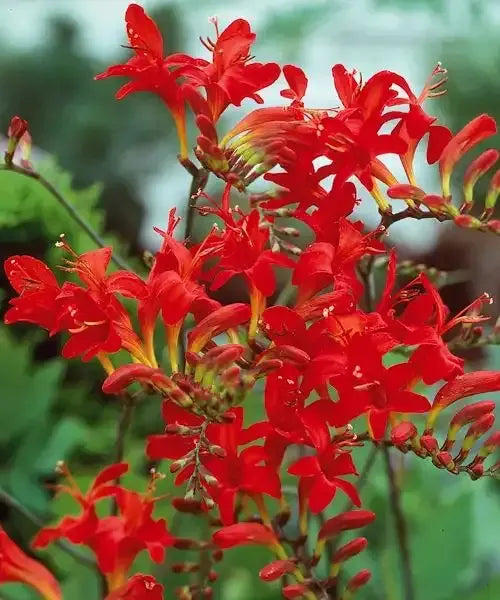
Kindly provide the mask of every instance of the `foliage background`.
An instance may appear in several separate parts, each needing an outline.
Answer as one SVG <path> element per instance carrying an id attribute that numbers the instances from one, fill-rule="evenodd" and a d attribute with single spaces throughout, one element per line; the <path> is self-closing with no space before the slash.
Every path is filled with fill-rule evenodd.
<path id="1" fill-rule="evenodd" d="M 117 82 L 92 82 L 93 75 L 125 56 L 122 20 L 127 1 L 0 0 L 0 123 L 4 131 L 13 113 L 28 119 L 38 152 L 35 159 L 41 170 L 90 222 L 124 253 L 137 257 L 144 248 L 155 248 L 150 224 L 163 225 L 170 205 L 185 210 L 188 179 L 175 163 L 176 143 L 170 119 L 156 98 L 138 94 L 118 104 L 112 98 Z M 499 119 L 500 5 L 494 0 L 359 0 L 269 2 L 159 1 L 145 2 L 166 33 L 167 49 L 194 51 L 197 37 L 210 33 L 206 18 L 217 13 L 223 23 L 240 16 L 250 19 L 258 33 L 257 58 L 297 63 L 305 69 L 311 79 L 311 105 L 334 105 L 329 69 L 336 61 L 369 74 L 383 68 L 399 71 L 418 89 L 438 58 L 450 69 L 449 95 L 439 101 L 439 111 L 455 129 L 479 112 L 488 112 Z M 102 374 L 98 365 L 58 359 L 60 342 L 22 325 L 7 329 L 0 325 L 0 485 L 43 520 L 54 520 L 72 507 L 66 498 L 53 499 L 45 484 L 52 482 L 56 460 L 67 459 L 84 485 L 103 464 L 113 461 L 115 432 L 120 410 L 115 401 L 100 394 Z M 454 478 L 414 459 L 403 463 L 398 459 L 398 473 L 404 488 L 403 500 L 410 526 L 414 573 L 420 600 L 493 600 L 500 597 L 500 515 L 498 482 Z M 79 252 L 92 244 L 56 203 L 36 183 L 0 172 L 0 259 L 15 253 L 31 253 L 55 265 L 61 260 L 52 243 L 62 231 Z M 349 567 L 370 567 L 374 573 L 374 583 L 359 597 L 377 600 L 400 600 L 399 563 L 387 498 L 385 474 L 381 460 L 361 494 L 365 505 L 379 514 L 369 533 L 371 551 Z M 279 599 L 279 590 L 257 580 L 256 573 L 265 561 L 260 551 L 245 548 L 229 552 L 218 569 L 221 575 L 214 597 L 223 600 Z M 136 410 L 132 432 L 127 442 L 127 459 L 134 465 L 128 482 L 139 490 L 145 485 L 148 466 L 143 453 L 144 436 L 158 430 L 159 399 L 150 398 Z M 98 577 L 56 548 L 42 555 L 64 583 L 65 599 L 90 600 L 100 598 Z M 439 242 L 435 228 L 421 221 L 412 228 L 395 228 L 393 237 L 407 254 L 420 254 Z M 0 518 L 11 535 L 27 548 L 35 527 L 23 516 L 0 501 Z M 193 521 L 172 515 L 166 502 L 157 511 L 167 517 L 175 533 L 201 535 Z M 18 585 L 0 587 L 0 600 L 30 600 L 31 593 Z M 152 570 L 170 590 L 182 580 L 163 565 Z M 477 246 L 471 246 L 469 261 L 497 264 Z M 493 349 L 474 366 L 500 366 L 500 354 Z M 10 292 L 4 278 L 0 280 L 4 309 Z M 374 214 L 363 204 L 360 214 L 370 222 Z M 338 499 L 330 511 L 337 512 L 344 503 Z M 362 450 L 357 461 L 361 470 L 366 454 Z M 488 281 L 497 293 L 497 274 Z M 141 557 L 137 569 L 151 568 Z M 167 479 L 164 491 L 174 491 Z M 180 559 L 171 552 L 169 562 Z M 217 193 L 214 181 L 208 191 Z"/>

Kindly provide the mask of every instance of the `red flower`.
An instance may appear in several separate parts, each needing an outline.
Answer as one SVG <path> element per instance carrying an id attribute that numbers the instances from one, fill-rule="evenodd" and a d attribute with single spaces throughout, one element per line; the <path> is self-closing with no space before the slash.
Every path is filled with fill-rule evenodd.
<path id="1" fill-rule="evenodd" d="M 337 282 L 347 287 L 353 288 L 356 294 L 360 295 L 362 288 L 356 276 L 355 267 L 362 256 L 368 254 L 372 255 L 383 253 L 385 250 L 382 244 L 376 240 L 373 234 L 363 235 L 356 226 L 345 219 L 338 221 L 337 238 L 330 243 L 324 242 L 318 242 L 310 245 L 301 255 L 296 265 L 292 281 L 299 289 L 297 304 L 300 305 L 321 290 Z"/>
<path id="2" fill-rule="evenodd" d="M 218 302 L 209 298 L 204 289 L 198 282 L 204 262 L 212 253 L 208 237 L 203 243 L 188 249 L 184 244 L 174 239 L 174 231 L 180 219 L 175 217 L 175 208 L 169 214 L 167 231 L 155 230 L 163 236 L 162 246 L 155 256 L 154 264 L 148 276 L 146 293 L 140 300 L 138 315 L 150 360 L 156 366 L 153 340 L 157 316 L 160 311 L 166 327 L 167 343 L 173 372 L 178 370 L 178 339 L 183 321 L 190 311 L 198 322 L 220 306 Z"/>
<path id="3" fill-rule="evenodd" d="M 216 267 L 210 272 L 210 276 L 215 273 L 211 286 L 211 290 L 217 290 L 236 275 L 242 274 L 248 282 L 252 315 L 248 333 L 251 338 L 255 337 L 257 323 L 266 305 L 266 298 L 272 295 L 275 291 L 276 283 L 272 265 L 291 268 L 295 265 L 292 260 L 280 252 L 267 249 L 269 241 L 269 228 L 262 227 L 258 210 L 253 210 L 248 215 L 238 212 L 239 218 L 235 218 L 236 210 L 230 211 L 229 206 L 229 197 L 230 185 L 226 185 L 222 210 L 216 209 L 216 214 L 224 220 L 225 228 L 220 236 L 214 236 L 213 244 L 219 243 L 219 253 L 220 259 Z"/>
<path id="4" fill-rule="evenodd" d="M 46 600 L 62 600 L 62 593 L 58 583 L 52 574 L 39 562 L 25 554 L 8 536 L 6 532 L 0 526 L 0 583 L 23 583 L 32 587 Z"/>
<path id="5" fill-rule="evenodd" d="M 108 595 L 105 600 L 163 600 L 163 586 L 157 582 L 155 578 L 149 575 L 137 574 L 131 577 L 125 584 Z"/>
<path id="6" fill-rule="evenodd" d="M 54 274 L 42 261 L 27 255 L 12 256 L 5 261 L 4 266 L 5 272 L 10 283 L 19 296 L 10 300 L 11 308 L 7 310 L 4 319 L 6 325 L 22 321 L 36 324 L 52 332 L 56 331 L 57 314 L 55 308 L 55 301 L 60 292 L 60 288 Z"/>
<path id="7" fill-rule="evenodd" d="M 389 417 L 392 412 L 407 413 L 425 413 L 431 408 L 427 398 L 408 390 L 419 376 L 411 364 L 403 363 L 387 368 L 383 365 L 382 356 L 368 335 L 358 335 L 354 335 L 347 348 L 349 363 L 345 374 L 333 378 L 332 383 L 338 389 L 340 401 L 331 407 L 331 423 L 337 426 L 345 425 L 360 415 L 366 413 L 371 436 L 378 441 L 383 438 Z"/>
<path id="8" fill-rule="evenodd" d="M 56 278 L 44 263 L 30 256 L 15 256 L 8 259 L 5 264 L 6 273 L 13 287 L 21 295 L 11 300 L 12 308 L 4 315 L 7 324 L 19 321 L 34 322 L 48 329 L 51 335 L 63 329 L 72 334 L 61 353 L 68 359 L 82 354 L 83 360 L 89 360 L 100 353 L 113 353 L 124 347 L 138 360 L 147 362 L 140 340 L 134 332 L 127 312 L 115 297 L 117 293 L 127 297 L 141 297 L 146 285 L 133 273 L 119 271 L 107 277 L 106 272 L 111 256 L 111 248 L 105 248 L 77 255 L 63 239 L 58 244 L 72 254 L 72 260 L 66 260 L 63 270 L 75 273 L 86 287 L 82 288 L 72 283 L 66 283 L 59 288 Z"/>
<path id="9" fill-rule="evenodd" d="M 373 512 L 366 510 L 353 510 L 341 513 L 329 519 L 322 525 L 318 534 L 318 539 L 323 541 L 332 538 L 342 532 L 361 528 L 373 522 L 376 516 Z"/>
<path id="10" fill-rule="evenodd" d="M 322 439 L 317 446 L 317 455 L 300 458 L 288 468 L 288 472 L 300 477 L 299 488 L 300 513 L 303 520 L 306 513 L 306 504 L 308 504 L 311 511 L 316 514 L 325 509 L 333 499 L 338 489 L 342 490 L 356 506 L 360 506 L 361 502 L 358 494 L 353 484 L 340 477 L 346 475 L 358 475 L 350 454 L 341 448 L 338 444 Z"/>
<path id="11" fill-rule="evenodd" d="M 478 323 L 487 319 L 477 314 L 483 303 L 491 303 L 491 298 L 485 293 L 451 319 L 449 318 L 449 310 L 444 304 L 438 292 L 426 276 L 421 274 L 396 294 L 391 296 L 390 289 L 394 282 L 395 257 L 391 261 L 385 290 L 378 308 L 388 324 L 391 332 L 402 343 L 408 345 L 419 345 L 410 358 L 410 362 L 426 384 L 431 385 L 442 379 L 450 380 L 463 372 L 464 360 L 452 354 L 442 338 L 452 328 L 462 323 Z M 398 318 L 393 318 L 397 309 L 400 314 Z"/>
<path id="12" fill-rule="evenodd" d="M 249 446 L 239 452 L 239 446 L 247 444 L 263 436 L 267 429 L 266 424 L 255 424 L 247 430 L 243 429 L 243 409 L 235 408 L 230 411 L 236 416 L 232 423 L 214 426 L 208 434 L 210 441 L 222 447 L 226 454 L 223 458 L 207 454 L 203 459 L 203 463 L 217 480 L 217 485 L 209 490 L 219 509 L 223 524 L 232 524 L 234 517 L 234 506 L 236 495 L 240 492 L 252 495 L 266 494 L 279 499 L 281 495 L 281 485 L 279 477 L 274 468 L 260 465 L 268 457 L 263 446 Z"/>
<path id="13" fill-rule="evenodd" d="M 116 94 L 116 99 L 121 99 L 130 94 L 140 91 L 147 91 L 157 94 L 167 106 L 173 117 L 177 130 L 180 143 L 180 153 L 183 158 L 188 155 L 185 125 L 185 115 L 184 100 L 177 80 L 182 74 L 182 69 L 175 68 L 195 64 L 196 60 L 186 55 L 176 54 L 164 58 L 163 38 L 161 33 L 152 19 L 147 15 L 142 7 L 136 4 L 129 4 L 125 16 L 127 34 L 131 48 L 136 54 L 127 63 L 111 66 L 104 72 L 96 76 L 97 80 L 115 76 L 122 77 L 129 77 L 131 81 L 122 86 Z"/>
<path id="14" fill-rule="evenodd" d="M 230 103 L 239 107 L 245 98 L 250 98 L 259 103 L 264 102 L 257 92 L 273 83 L 279 77 L 280 69 L 276 63 L 251 63 L 250 47 L 255 40 L 256 36 L 251 30 L 248 22 L 243 19 L 237 19 L 231 23 L 219 34 L 217 20 L 215 24 L 217 37 L 215 44 L 208 40 L 202 42 L 212 54 L 212 62 L 199 60 L 197 66 L 187 71 L 187 78 L 191 84 L 205 88 L 208 102 L 214 123 Z"/>
<path id="15" fill-rule="evenodd" d="M 159 563 L 163 561 L 165 547 L 172 545 L 173 539 L 167 531 L 165 519 L 153 520 L 152 515 L 156 499 L 149 492 L 143 496 L 136 492 L 130 491 L 110 483 L 128 470 L 127 463 L 120 463 L 106 468 L 98 475 L 88 493 L 84 495 L 66 470 L 69 485 L 57 486 L 60 490 L 69 493 L 81 506 L 84 512 L 78 517 L 65 517 L 57 526 L 43 528 L 33 541 L 33 547 L 44 547 L 56 539 L 65 537 L 75 544 L 83 544 L 89 546 L 96 555 L 99 568 L 106 576 L 111 590 L 118 588 L 125 582 L 128 571 L 138 553 L 143 549 L 147 549 L 152 560 Z M 101 518 L 97 516 L 95 504 L 102 499 L 112 495 L 116 500 L 119 511 L 119 515 Z"/>

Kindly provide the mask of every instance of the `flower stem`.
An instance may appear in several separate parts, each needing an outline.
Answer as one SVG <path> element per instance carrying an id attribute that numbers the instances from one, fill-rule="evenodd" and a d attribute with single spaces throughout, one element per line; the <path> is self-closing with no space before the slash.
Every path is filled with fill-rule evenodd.
<path id="1" fill-rule="evenodd" d="M 22 515 L 29 521 L 38 528 L 45 526 L 42 520 L 19 502 L 19 501 L 4 490 L 0 488 L 0 501 L 4 502 L 6 505 L 15 510 Z M 96 565 L 95 559 L 81 552 L 63 539 L 56 539 L 53 543 L 79 563 L 93 569 Z"/>
<path id="2" fill-rule="evenodd" d="M 62 205 L 72 218 L 87 234 L 99 247 L 106 247 L 107 245 L 105 241 L 80 214 L 69 201 L 65 199 L 59 191 L 47 180 L 38 172 L 29 170 L 14 164 L 5 164 L 0 166 L 0 170 L 9 171 L 37 181 Z M 119 269 L 130 270 L 130 268 L 124 260 L 113 252 L 111 259 Z"/>
<path id="3" fill-rule="evenodd" d="M 415 600 L 415 595 L 413 581 L 413 577 L 406 519 L 401 504 L 401 493 L 396 480 L 395 473 L 390 458 L 389 448 L 383 444 L 382 451 L 385 462 L 390 494 L 390 500 L 395 526 L 402 567 L 404 590 L 404 600 Z"/>

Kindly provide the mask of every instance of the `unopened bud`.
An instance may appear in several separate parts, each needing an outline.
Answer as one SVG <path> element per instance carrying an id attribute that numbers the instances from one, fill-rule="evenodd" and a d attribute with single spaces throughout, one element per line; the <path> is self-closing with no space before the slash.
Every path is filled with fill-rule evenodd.
<path id="1" fill-rule="evenodd" d="M 455 471 L 455 464 L 452 457 L 450 453 L 446 451 L 440 451 L 436 453 L 433 461 L 438 467 L 447 469 L 449 471 Z"/>
<path id="2" fill-rule="evenodd" d="M 277 359 L 293 366 L 302 367 L 309 363 L 310 359 L 309 355 L 304 351 L 289 345 L 281 345 L 279 346 L 275 346 L 264 353 L 265 360 L 257 366 L 264 363 L 264 362 Z"/>
<path id="3" fill-rule="evenodd" d="M 441 450 L 450 450 L 456 439 L 456 435 L 461 428 L 477 420 L 485 414 L 492 412 L 495 408 L 495 403 L 492 401 L 481 401 L 466 406 L 456 413 L 452 419 L 449 427 L 446 440 Z"/>
<path id="4" fill-rule="evenodd" d="M 397 184 L 388 188 L 387 194 L 391 199 L 395 199 L 410 200 L 421 202 L 425 197 L 425 192 L 416 186 L 411 185 L 407 184 Z"/>
<path id="5" fill-rule="evenodd" d="M 491 435 L 490 435 L 484 443 L 478 455 L 485 458 L 495 451 L 496 449 L 500 447 L 500 430 L 495 432 Z"/>
<path id="6" fill-rule="evenodd" d="M 355 556 L 361 552 L 367 547 L 368 541 L 365 537 L 358 537 L 347 543 L 338 549 L 333 558 L 333 562 L 337 563 L 344 562 L 349 559 Z"/>
<path id="7" fill-rule="evenodd" d="M 296 567 L 296 565 L 293 561 L 289 560 L 277 560 L 270 563 L 261 569 L 259 573 L 260 578 L 265 581 L 274 581 L 280 578 L 285 574 L 293 572 Z"/>
<path id="8" fill-rule="evenodd" d="M 8 165 L 12 164 L 13 157 L 17 147 L 22 137 L 27 133 L 28 127 L 28 122 L 18 116 L 14 116 L 11 120 L 8 131 L 8 144 L 4 159 L 6 164 Z"/>
<path id="9" fill-rule="evenodd" d="M 212 444 L 207 447 L 208 453 L 212 454 L 221 458 L 223 458 L 227 456 L 227 452 L 226 451 L 223 447 L 213 444 Z"/>
<path id="10" fill-rule="evenodd" d="M 438 443 L 436 438 L 431 435 L 422 435 L 420 438 L 420 445 L 427 453 L 432 454 L 438 451 Z"/>
<path id="11" fill-rule="evenodd" d="M 468 472 L 472 480 L 476 480 L 483 476 L 484 474 L 484 466 L 482 462 L 478 462 L 474 464 L 467 468 L 467 472 Z"/>
<path id="12" fill-rule="evenodd" d="M 201 550 L 205 549 L 209 547 L 208 543 L 203 541 L 199 541 L 191 538 L 175 538 L 173 545 L 176 548 L 180 550 Z"/>
<path id="13" fill-rule="evenodd" d="M 217 549 L 212 552 L 212 560 L 215 562 L 220 562 L 223 558 L 223 552 L 221 549 Z"/>
<path id="14" fill-rule="evenodd" d="M 484 414 L 473 423 L 469 428 L 466 434 L 463 445 L 463 449 L 470 449 L 477 439 L 489 430 L 493 425 L 495 421 L 495 417 L 493 413 L 487 413 L 489 414 Z"/>
<path id="15" fill-rule="evenodd" d="M 500 193 L 500 169 L 495 172 L 492 178 L 488 192 L 485 201 L 485 211 L 487 214 L 491 214 L 495 207 L 498 197 Z"/>
<path id="16" fill-rule="evenodd" d="M 175 563 L 171 565 L 171 571 L 178 574 L 181 573 L 193 573 L 198 571 L 200 567 L 199 564 L 192 562 L 184 562 L 182 563 Z"/>
<path id="17" fill-rule="evenodd" d="M 352 577 L 349 581 L 347 585 L 347 589 L 351 592 L 353 592 L 365 585 L 366 585 L 371 578 L 371 572 L 368 570 L 362 570 Z"/>
<path id="18" fill-rule="evenodd" d="M 182 498 L 177 497 L 172 499 L 172 504 L 176 510 L 182 513 L 195 514 L 199 514 L 203 512 L 202 502 L 198 500 L 193 499 L 189 500 Z"/>
<path id="19" fill-rule="evenodd" d="M 454 217 L 454 221 L 456 225 L 462 228 L 475 229 L 480 229 L 484 224 L 478 219 L 467 214 L 461 214 Z"/>
<path id="20" fill-rule="evenodd" d="M 287 599 L 297 599 L 304 598 L 309 591 L 309 588 L 304 584 L 291 584 L 283 587 L 282 592 L 283 596 Z"/>
<path id="21" fill-rule="evenodd" d="M 464 176 L 464 210 L 468 210 L 473 205 L 473 191 L 477 181 L 483 175 L 493 166 L 498 159 L 500 154 L 496 149 L 489 149 L 482 153 L 474 160 L 472 162 L 467 169 Z"/>
<path id="22" fill-rule="evenodd" d="M 395 446 L 402 446 L 408 441 L 413 439 L 418 434 L 417 429 L 415 425 L 411 422 L 406 421 L 400 423 L 391 429 L 391 440 Z"/>

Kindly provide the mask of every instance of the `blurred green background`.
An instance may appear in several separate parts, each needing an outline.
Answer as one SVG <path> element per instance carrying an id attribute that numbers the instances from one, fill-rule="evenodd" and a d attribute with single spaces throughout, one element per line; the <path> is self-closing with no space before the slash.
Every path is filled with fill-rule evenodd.
<path id="1" fill-rule="evenodd" d="M 34 160 L 44 174 L 108 240 L 133 257 L 158 245 L 151 225 L 163 226 L 172 205 L 184 213 L 189 180 L 176 161 L 177 143 L 170 118 L 157 98 L 139 93 L 119 103 L 112 98 L 119 81 L 93 82 L 93 75 L 126 57 L 123 17 L 127 0 L 0 0 L 0 128 L 5 132 L 11 116 L 17 113 L 29 121 L 35 147 Z M 196 38 L 212 34 L 208 18 L 217 14 L 222 25 L 237 17 L 248 18 L 259 36 L 254 51 L 260 61 L 294 62 L 304 68 L 310 79 L 308 105 L 321 107 L 336 105 L 329 69 L 337 62 L 361 70 L 365 77 L 382 68 L 401 72 L 418 91 L 438 59 L 449 69 L 448 95 L 435 102 L 436 110 L 455 130 L 482 111 L 500 118 L 500 3 L 496 0 L 283 0 L 181 1 L 146 1 L 144 5 L 161 25 L 170 51 L 202 52 Z M 105 463 L 113 462 L 115 433 L 120 411 L 116 401 L 100 394 L 102 375 L 99 365 L 59 359 L 60 342 L 28 326 L 0 327 L 0 485 L 46 522 L 72 508 L 64 497 L 53 502 L 45 484 L 53 481 L 54 464 L 62 458 L 67 462 L 85 485 Z M 500 498 L 498 482 L 455 478 L 413 458 L 396 465 L 404 487 L 403 499 L 409 522 L 417 600 L 495 600 L 500 598 Z M 78 252 L 93 245 L 56 203 L 36 183 L 0 172 L 0 258 L 27 252 L 56 265 L 61 257 L 52 245 L 62 231 Z M 374 600 L 401 600 L 400 568 L 388 505 L 385 473 L 381 459 L 362 493 L 364 506 L 376 510 L 379 517 L 368 533 L 370 550 L 348 568 L 372 568 L 375 579 L 358 597 Z M 279 599 L 278 588 L 259 582 L 256 573 L 266 562 L 261 550 L 241 549 L 226 553 L 214 597 L 221 600 Z M 143 453 L 145 435 L 159 431 L 159 399 L 150 398 L 137 409 L 125 456 L 134 465 L 128 482 L 139 490 L 146 485 L 148 466 Z M 59 550 L 51 549 L 42 556 L 63 582 L 65 598 L 75 600 L 99 599 L 98 577 Z M 396 226 L 392 238 L 407 255 L 427 256 L 435 263 L 458 264 L 441 255 L 443 228 L 426 222 Z M 480 244 L 461 243 L 455 231 L 443 234 L 464 252 L 461 267 L 482 264 L 490 293 L 498 293 L 498 239 L 489 243 L 487 255 Z M 34 531 L 32 523 L 0 501 L 0 516 L 7 531 L 26 547 Z M 167 516 L 175 533 L 185 536 L 198 533 L 192 519 L 175 518 L 165 501 L 156 512 Z M 0 600 L 28 600 L 35 596 L 19 585 L 0 586 Z M 182 580 L 163 565 L 151 571 L 166 584 L 167 599 Z M 500 354 L 494 350 L 480 357 L 480 366 L 500 367 Z M 360 214 L 370 224 L 375 217 L 371 204 L 362 204 Z M 2 273 L 0 280 L 4 308 L 11 292 Z M 278 88 L 263 93 L 267 101 L 279 102 Z M 465 295 L 478 284 L 473 273 L 466 282 Z M 227 124 L 238 118 L 236 109 L 224 117 Z M 137 569 L 147 570 L 151 565 L 141 557 Z M 367 453 L 361 449 L 357 463 L 361 469 Z M 160 491 L 173 491 L 169 480 L 161 484 Z M 431 186 L 435 182 L 422 171 L 421 178 Z M 337 500 L 330 512 L 335 513 L 344 503 Z M 217 183 L 211 181 L 208 191 L 217 192 Z M 182 557 L 170 553 L 169 563 Z"/>

